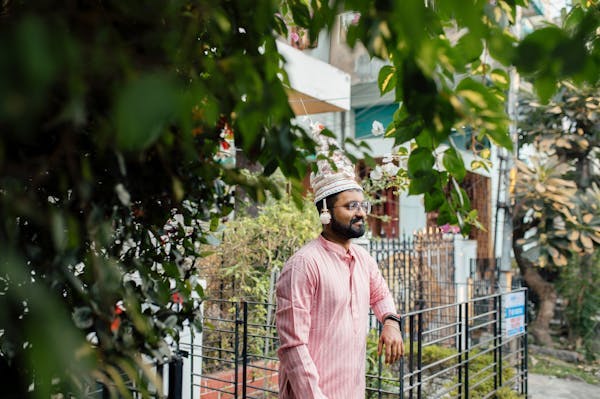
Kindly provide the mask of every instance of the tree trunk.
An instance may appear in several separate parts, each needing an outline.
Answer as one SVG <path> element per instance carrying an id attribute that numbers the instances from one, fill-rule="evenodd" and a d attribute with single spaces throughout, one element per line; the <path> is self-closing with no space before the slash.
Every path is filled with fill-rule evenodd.
<path id="1" fill-rule="evenodd" d="M 529 331 L 539 343 L 545 346 L 553 347 L 553 342 L 550 335 L 550 322 L 553 318 L 557 296 L 556 290 L 553 284 L 544 280 L 537 270 L 532 267 L 526 267 L 524 271 L 522 270 L 523 276 L 528 286 L 539 298 L 539 306 L 536 319 L 529 325 Z"/>
<path id="2" fill-rule="evenodd" d="M 551 347 L 553 344 L 550 333 L 550 322 L 553 318 L 557 296 L 556 290 L 553 284 L 545 280 L 537 270 L 532 262 L 523 256 L 523 248 L 517 244 L 518 240 L 523 238 L 527 229 L 519 218 L 513 217 L 513 252 L 521 273 L 530 290 L 534 292 L 539 298 L 539 306 L 536 319 L 529 324 L 528 330 L 539 344 Z M 519 214 L 516 206 L 515 214 Z"/>

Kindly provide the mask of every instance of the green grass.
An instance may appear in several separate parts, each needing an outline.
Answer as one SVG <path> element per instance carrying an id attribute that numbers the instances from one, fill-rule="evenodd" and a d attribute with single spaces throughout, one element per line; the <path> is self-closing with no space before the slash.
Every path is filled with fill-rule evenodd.
<path id="1" fill-rule="evenodd" d="M 558 359 L 542 355 L 529 355 L 529 373 L 555 376 L 561 378 L 573 378 L 584 381 L 591 384 L 600 385 L 600 378 L 596 376 L 600 368 L 600 364 L 591 364 L 575 365 L 562 361 Z"/>

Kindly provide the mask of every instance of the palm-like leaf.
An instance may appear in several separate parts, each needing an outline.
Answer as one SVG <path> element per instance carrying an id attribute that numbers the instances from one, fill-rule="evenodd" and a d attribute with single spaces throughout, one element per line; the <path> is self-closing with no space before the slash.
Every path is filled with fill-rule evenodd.
<path id="1" fill-rule="evenodd" d="M 569 247 L 569 235 L 566 227 L 572 225 L 569 221 L 576 206 L 574 199 L 578 190 L 575 183 L 563 177 L 572 170 L 572 166 L 560 162 L 557 156 L 549 157 L 532 157 L 529 164 L 517 160 L 518 178 L 515 184 L 515 197 L 518 203 L 517 212 L 522 212 L 519 216 L 529 227 L 527 232 L 523 238 L 517 240 L 516 244 L 522 247 L 524 256 L 539 267 L 546 267 L 551 262 L 558 266 L 564 266 L 568 262 L 565 253 Z"/>

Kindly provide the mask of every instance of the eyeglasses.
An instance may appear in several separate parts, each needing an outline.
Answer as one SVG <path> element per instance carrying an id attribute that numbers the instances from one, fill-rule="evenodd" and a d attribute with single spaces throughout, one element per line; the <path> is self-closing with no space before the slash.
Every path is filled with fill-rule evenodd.
<path id="1" fill-rule="evenodd" d="M 351 201 L 344 205 L 334 206 L 334 208 L 337 207 L 344 207 L 350 211 L 352 212 L 356 212 L 360 209 L 362 209 L 365 213 L 369 214 L 371 210 L 371 203 L 368 201 L 361 201 L 363 202 L 355 201 Z"/>

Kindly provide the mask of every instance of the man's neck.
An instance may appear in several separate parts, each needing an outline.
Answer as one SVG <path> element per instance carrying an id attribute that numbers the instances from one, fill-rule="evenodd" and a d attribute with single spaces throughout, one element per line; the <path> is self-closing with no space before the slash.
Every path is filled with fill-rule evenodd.
<path id="1" fill-rule="evenodd" d="M 323 238 L 329 241 L 340 245 L 346 249 L 347 250 L 349 250 L 351 244 L 351 240 L 343 237 L 341 237 L 330 231 L 323 230 L 321 234 Z"/>

